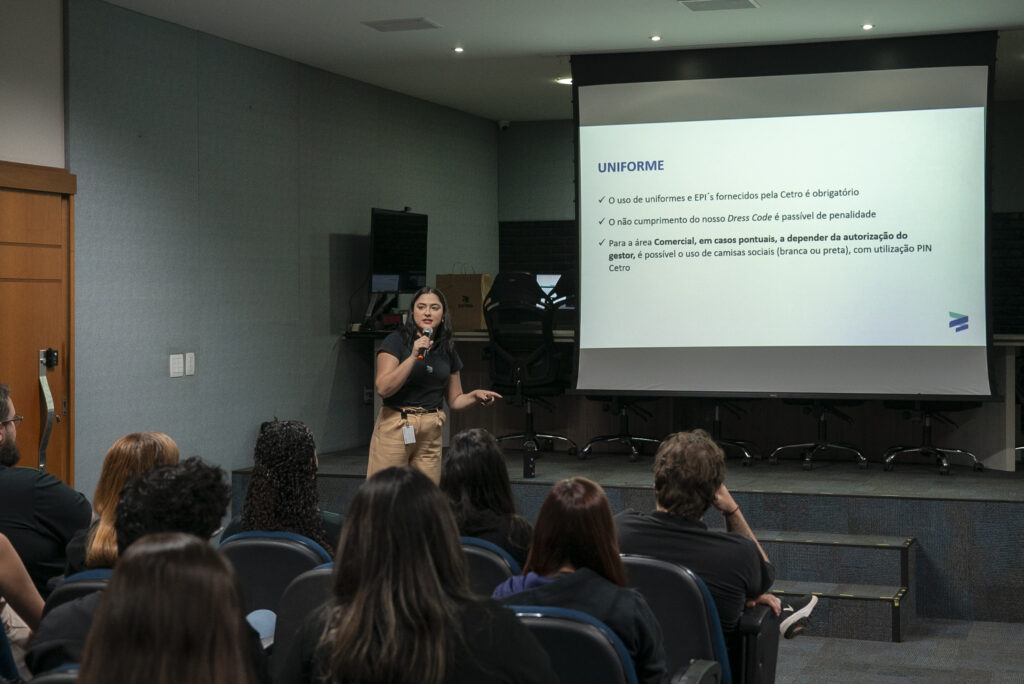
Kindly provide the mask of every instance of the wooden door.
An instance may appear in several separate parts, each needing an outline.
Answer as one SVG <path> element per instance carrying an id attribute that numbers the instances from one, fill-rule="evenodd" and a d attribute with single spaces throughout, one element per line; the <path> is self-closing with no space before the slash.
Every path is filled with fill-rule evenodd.
<path id="1" fill-rule="evenodd" d="M 46 456 L 46 471 L 73 485 L 73 300 L 72 296 L 73 268 L 72 258 L 74 176 L 63 169 L 0 162 L 0 381 L 10 386 L 16 411 L 25 417 L 17 432 L 17 441 L 21 454 L 20 466 L 37 467 L 41 434 L 46 425 L 45 393 L 40 377 L 45 377 L 55 409 Z M 57 366 L 50 368 L 40 364 L 40 350 L 57 350 Z"/>

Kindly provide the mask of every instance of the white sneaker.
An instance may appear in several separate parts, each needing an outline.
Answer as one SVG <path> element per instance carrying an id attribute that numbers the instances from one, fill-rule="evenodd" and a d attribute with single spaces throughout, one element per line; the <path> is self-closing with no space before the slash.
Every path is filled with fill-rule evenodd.
<path id="1" fill-rule="evenodd" d="M 808 619 L 814 607 L 818 601 L 818 597 L 813 595 L 808 596 L 786 597 L 782 598 L 782 604 L 780 616 L 780 632 L 784 638 L 791 639 L 802 633 L 808 624 Z"/>

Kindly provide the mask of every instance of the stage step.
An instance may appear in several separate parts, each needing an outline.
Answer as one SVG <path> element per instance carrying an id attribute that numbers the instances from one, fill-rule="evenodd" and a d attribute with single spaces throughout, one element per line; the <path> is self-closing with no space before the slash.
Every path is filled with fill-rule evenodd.
<path id="1" fill-rule="evenodd" d="M 756 535 L 776 569 L 776 576 L 787 580 L 878 585 L 894 584 L 908 588 L 912 575 L 916 546 L 913 537 L 901 537 L 813 532 L 795 532 L 772 530 L 755 530 Z"/>
<path id="2" fill-rule="evenodd" d="M 805 635 L 814 636 L 897 642 L 901 641 L 907 623 L 912 617 L 913 611 L 904 600 L 907 592 L 905 587 L 890 585 L 830 584 L 826 583 L 777 580 L 771 590 L 778 596 L 815 594 L 820 599 L 813 612 Z"/>
<path id="3" fill-rule="evenodd" d="M 755 533 L 776 569 L 775 593 L 794 595 L 813 593 L 821 598 L 806 634 L 833 637 L 900 642 L 909 621 L 916 615 L 910 592 L 916 555 L 915 538 L 874 535 L 762 530 Z"/>

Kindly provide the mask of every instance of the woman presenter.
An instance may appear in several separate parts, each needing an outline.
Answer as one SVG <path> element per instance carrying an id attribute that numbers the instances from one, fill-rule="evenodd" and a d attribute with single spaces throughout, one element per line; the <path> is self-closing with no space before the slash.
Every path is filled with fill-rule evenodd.
<path id="1" fill-rule="evenodd" d="M 367 477 L 388 467 L 411 465 L 423 472 L 436 483 L 440 482 L 441 468 L 442 431 L 446 416 L 443 406 L 445 398 L 451 410 L 462 410 L 474 405 L 490 406 L 502 396 L 492 391 L 479 389 L 464 393 L 459 372 L 463 365 L 454 347 L 450 317 L 442 292 L 425 286 L 415 294 L 411 306 L 411 316 L 403 326 L 385 338 L 377 354 L 375 388 L 384 401 L 377 418 L 370 444 Z"/>

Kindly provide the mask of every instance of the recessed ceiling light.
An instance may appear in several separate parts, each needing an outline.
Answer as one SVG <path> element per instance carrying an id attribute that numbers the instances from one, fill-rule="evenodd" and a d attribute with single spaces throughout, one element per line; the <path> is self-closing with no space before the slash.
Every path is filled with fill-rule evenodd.
<path id="1" fill-rule="evenodd" d="M 659 35 L 652 35 L 649 39 L 653 42 L 657 42 L 661 40 L 661 36 Z"/>
<path id="2" fill-rule="evenodd" d="M 870 23 L 864 23 L 861 28 L 865 31 L 869 31 L 873 29 L 875 27 L 874 24 Z"/>
<path id="3" fill-rule="evenodd" d="M 458 53 L 462 53 L 464 52 L 464 48 L 460 46 L 458 46 L 453 48 L 453 52 Z"/>
<path id="4" fill-rule="evenodd" d="M 564 85 L 572 85 L 572 78 L 570 77 L 562 77 L 557 79 L 556 78 L 556 83 Z"/>

